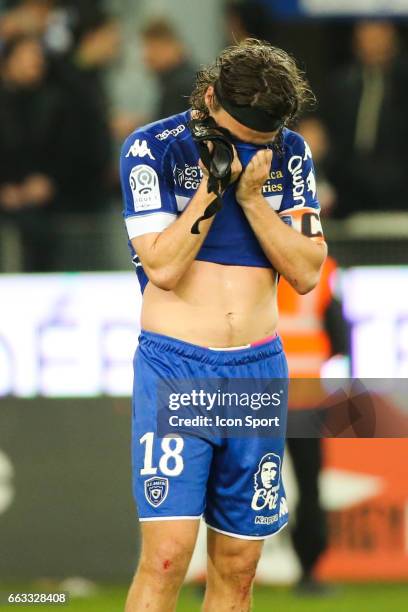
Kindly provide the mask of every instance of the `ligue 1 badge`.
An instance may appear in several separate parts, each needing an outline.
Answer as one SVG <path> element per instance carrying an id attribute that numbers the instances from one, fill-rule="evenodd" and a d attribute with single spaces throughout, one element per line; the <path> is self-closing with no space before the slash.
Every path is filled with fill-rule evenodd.
<path id="1" fill-rule="evenodd" d="M 166 498 L 168 493 L 169 487 L 169 483 L 167 478 L 158 477 L 154 477 L 145 481 L 144 485 L 145 491 L 145 496 L 150 505 L 156 508 L 162 504 Z"/>

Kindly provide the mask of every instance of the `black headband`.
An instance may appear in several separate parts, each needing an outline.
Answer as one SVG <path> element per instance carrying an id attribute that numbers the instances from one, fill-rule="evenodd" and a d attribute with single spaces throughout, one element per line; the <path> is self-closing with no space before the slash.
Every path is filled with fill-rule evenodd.
<path id="1" fill-rule="evenodd" d="M 219 81 L 217 81 L 214 87 L 217 98 L 219 102 L 224 109 L 228 113 L 241 124 L 253 130 L 265 133 L 276 131 L 282 127 L 284 123 L 284 119 L 278 118 L 263 110 L 254 106 L 245 106 L 233 104 L 226 100 L 222 93 Z"/>

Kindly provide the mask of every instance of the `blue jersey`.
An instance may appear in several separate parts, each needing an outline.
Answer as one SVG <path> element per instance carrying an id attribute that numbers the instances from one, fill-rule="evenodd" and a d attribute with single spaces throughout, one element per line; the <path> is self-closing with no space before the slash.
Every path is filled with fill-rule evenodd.
<path id="1" fill-rule="evenodd" d="M 137 129 L 124 143 L 121 155 L 121 180 L 124 197 L 124 214 L 133 261 L 136 266 L 142 292 L 149 281 L 131 243 L 133 238 L 149 233 L 161 232 L 174 223 L 188 205 L 198 188 L 202 177 L 197 149 L 188 127 L 191 110 Z M 312 238 L 322 236 L 319 218 L 319 204 L 317 199 L 315 174 L 310 148 L 300 135 L 285 128 L 283 135 L 283 156 L 274 153 L 270 174 L 263 188 L 263 194 L 271 208 L 279 214 L 283 221 Z M 236 185 L 232 184 L 223 195 L 223 208 L 216 216 L 196 259 L 227 265 L 272 268 L 271 264 L 264 253 L 236 198 Z M 244 169 L 256 152 L 272 145 L 255 145 L 236 140 L 235 145 Z"/>

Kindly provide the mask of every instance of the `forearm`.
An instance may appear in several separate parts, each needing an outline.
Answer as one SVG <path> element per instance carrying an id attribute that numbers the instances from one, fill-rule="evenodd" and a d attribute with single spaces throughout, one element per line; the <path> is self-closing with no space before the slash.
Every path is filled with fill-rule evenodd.
<path id="1" fill-rule="evenodd" d="M 166 289 L 174 288 L 192 264 L 206 237 L 212 224 L 214 217 L 200 223 L 200 234 L 196 235 L 191 233 L 191 229 L 197 219 L 203 215 L 206 208 L 214 199 L 214 194 L 209 194 L 207 190 L 207 181 L 205 177 L 198 190 L 183 213 L 174 223 L 156 237 L 143 262 L 148 275 L 153 281 L 157 278 L 156 284 Z"/>
<path id="2" fill-rule="evenodd" d="M 325 243 L 317 243 L 286 225 L 279 217 L 275 211 L 271 209 L 264 197 L 260 194 L 251 198 L 251 202 L 242 206 L 245 214 L 267 257 L 275 269 L 300 293 L 306 293 L 315 287 L 318 281 L 321 267 L 327 255 L 327 247 Z"/>

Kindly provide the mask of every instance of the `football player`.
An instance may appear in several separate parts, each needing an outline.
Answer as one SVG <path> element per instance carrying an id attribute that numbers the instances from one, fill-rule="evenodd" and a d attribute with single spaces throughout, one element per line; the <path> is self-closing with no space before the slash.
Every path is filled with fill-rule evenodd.
<path id="1" fill-rule="evenodd" d="M 134 490 L 142 532 L 142 548 L 138 569 L 128 597 L 126 612 L 173 610 L 195 546 L 201 516 L 208 526 L 208 572 L 204 611 L 250 610 L 252 584 L 264 541 L 287 525 L 288 513 L 281 473 L 284 443 L 282 436 L 222 437 L 211 441 L 200 435 L 159 437 L 157 433 L 158 388 L 161 380 L 230 379 L 286 379 L 289 373 L 277 330 L 277 283 L 280 274 L 302 295 L 314 288 L 327 253 L 320 222 L 312 155 L 302 136 L 287 128 L 313 96 L 302 74 L 289 54 L 262 41 L 248 40 L 224 50 L 216 61 L 198 74 L 190 110 L 136 130 L 126 141 L 122 150 L 121 169 L 125 219 L 134 263 L 143 295 L 142 330 L 135 358 L 132 438 Z M 221 187 L 223 208 L 214 208 L 214 176 L 199 154 L 190 128 L 195 119 L 220 127 L 229 137 L 233 154 L 228 174 L 229 184 Z M 258 479 L 260 467 L 273 465 L 273 473 Z M 208 153 L 214 157 L 214 146 L 208 145 Z"/>

